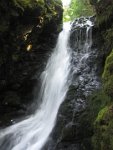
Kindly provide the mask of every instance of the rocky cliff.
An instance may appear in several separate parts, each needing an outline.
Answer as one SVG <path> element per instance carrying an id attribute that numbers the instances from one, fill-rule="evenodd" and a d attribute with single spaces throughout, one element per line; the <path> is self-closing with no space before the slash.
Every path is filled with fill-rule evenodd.
<path id="1" fill-rule="evenodd" d="M 92 47 L 93 52 L 95 48 L 98 50 L 96 53 L 98 57 L 95 61 L 96 62 L 93 62 L 98 64 L 97 69 L 99 74 L 98 75 L 100 78 L 101 83 L 100 90 L 95 90 L 92 94 L 87 97 L 87 103 L 85 111 L 84 111 L 79 115 L 79 121 L 77 121 L 79 124 L 76 132 L 79 133 L 76 137 L 80 137 L 78 140 L 78 144 L 80 141 L 80 145 L 78 149 L 83 150 L 92 150 L 90 149 L 99 150 L 107 150 L 105 149 L 112 150 L 113 148 L 112 140 L 113 138 L 112 134 L 113 128 L 113 118 L 112 120 L 113 112 L 113 101 L 112 103 L 113 95 L 113 81 L 112 83 L 113 78 L 113 74 L 112 70 L 113 64 L 113 34 L 113 1 L 111 0 L 98 0 L 100 1 L 94 0 L 90 0 L 90 1 L 93 6 L 95 10 L 95 18 L 96 16 L 95 22 L 95 26 L 93 27 L 92 34 L 92 38 L 93 42 Z"/>
<path id="2" fill-rule="evenodd" d="M 94 91 L 86 97 L 86 103 L 87 101 L 86 107 L 83 111 L 75 115 L 75 123 L 77 124 L 73 124 L 66 130 L 70 132 L 69 133 L 65 133 L 67 137 L 71 135 L 71 141 L 69 138 L 68 141 L 71 146 L 75 140 L 77 144 L 78 145 L 71 147 L 75 150 L 92 150 L 90 149 L 99 150 L 104 150 L 108 149 L 109 150 L 113 150 L 113 146 L 112 142 L 113 138 L 112 132 L 113 130 L 113 118 L 112 120 L 113 112 L 113 101 L 112 103 L 113 95 L 113 74 L 112 70 L 113 66 L 113 17 L 113 1 L 111 0 L 100 0 L 98 1 L 94 0 L 90 0 L 90 1 L 93 6 L 95 10 L 95 25 L 92 30 L 92 50 L 94 53 L 95 49 L 97 49 L 96 53 L 97 57 L 96 56 L 94 64 L 89 63 L 93 68 L 95 63 L 96 65 L 97 63 L 97 69 L 95 70 L 97 75 L 100 79 L 100 89 Z M 86 88 L 84 92 L 87 92 Z M 83 91 L 81 94 L 82 95 Z"/>
<path id="3" fill-rule="evenodd" d="M 61 106 L 58 116 L 55 128 L 44 148 L 44 149 L 59 150 L 111 150 L 113 149 L 113 143 L 112 145 L 113 135 L 112 136 L 113 128 L 113 55 L 113 0 L 90 0 L 90 2 L 94 7 L 96 15 L 95 25 L 92 29 L 92 41 L 88 40 L 90 45 L 88 45 L 91 51 L 82 58 L 84 52 L 83 50 L 86 37 L 87 26 L 82 28 L 78 26 L 76 27 L 74 24 L 84 24 L 87 19 L 81 18 L 74 21 L 71 34 L 71 48 L 73 49 L 72 56 L 72 69 L 73 75 L 72 84 L 69 89 L 65 102 Z M 25 115 L 25 111 L 28 115 L 27 105 L 31 103 L 35 99 L 33 91 L 37 93 L 40 86 L 39 78 L 41 70 L 43 70 L 46 61 L 50 54 L 51 50 L 54 46 L 57 38 L 58 33 L 62 27 L 62 6 L 60 0 L 52 1 L 42 0 L 36 1 L 30 0 L 26 1 L 22 0 L 12 0 L 8 2 L 2 0 L 0 4 L 0 14 L 1 18 L 0 29 L 0 41 L 1 45 L 0 54 L 0 106 L 0 125 L 4 125 L 11 123 L 10 120 L 14 121 L 15 117 Z M 36 85 L 37 89 L 33 90 Z M 29 109 L 33 111 L 31 106 Z"/>
<path id="4" fill-rule="evenodd" d="M 113 101 L 112 103 L 113 95 L 113 74 L 112 70 L 113 66 L 113 42 L 113 1 L 111 0 L 101 0 L 97 2 L 93 3 L 95 2 L 91 0 L 96 10 L 96 15 L 97 20 L 96 20 L 98 28 L 97 32 L 98 31 L 102 42 L 101 42 L 99 50 L 103 53 L 105 54 L 104 61 L 105 59 L 103 66 L 104 66 L 103 71 L 101 76 L 102 80 L 102 86 L 101 90 L 97 93 L 97 92 L 92 96 L 91 101 L 90 109 L 89 113 L 94 114 L 91 120 L 90 118 L 91 123 L 92 121 L 91 125 L 93 129 L 92 141 L 92 145 L 94 150 L 104 150 L 108 149 L 109 150 L 113 150 L 113 145 L 112 143 L 113 137 L 112 133 L 113 129 L 113 118 L 112 120 L 113 112 Z M 93 109 L 92 109 L 91 105 L 93 105 Z"/>
<path id="5" fill-rule="evenodd" d="M 0 5 L 0 19 L 1 17 L 0 26 L 0 46 L 1 44 L 0 53 L 0 125 L 5 125 L 11 123 L 16 116 L 21 116 L 26 113 L 28 113 L 27 109 L 27 105 L 34 102 L 32 101 L 34 100 L 33 95 L 34 87 L 37 86 L 36 92 L 37 94 L 39 89 L 40 83 L 39 79 L 41 70 L 43 69 L 50 54 L 52 49 L 55 45 L 58 34 L 62 29 L 62 16 L 63 12 L 61 0 L 30 0 L 11 0 L 9 1 L 5 0 L 1 0 Z"/>
<path id="6" fill-rule="evenodd" d="M 58 116 L 56 125 L 54 130 L 50 137 L 50 138 L 46 146 L 51 150 L 107 150 L 105 149 L 112 150 L 113 146 L 112 142 L 113 138 L 112 132 L 113 130 L 113 101 L 112 103 L 113 95 L 113 51 L 113 6 L 113 0 L 99 0 L 101 1 L 93 0 L 89 0 L 93 6 L 95 10 L 95 17 L 91 19 L 94 19 L 95 24 L 92 28 L 92 44 L 88 46 L 91 48 L 90 53 L 87 53 L 86 46 L 84 50 L 84 44 L 87 38 L 86 34 L 87 28 L 87 24 L 85 27 L 85 21 L 91 18 L 86 18 L 86 20 L 83 18 L 75 19 L 72 28 L 70 40 L 72 51 L 73 49 L 72 56 L 72 68 L 73 76 L 72 83 L 67 94 L 66 100 L 64 102 L 61 106 Z M 82 58 L 83 54 L 85 56 Z"/>

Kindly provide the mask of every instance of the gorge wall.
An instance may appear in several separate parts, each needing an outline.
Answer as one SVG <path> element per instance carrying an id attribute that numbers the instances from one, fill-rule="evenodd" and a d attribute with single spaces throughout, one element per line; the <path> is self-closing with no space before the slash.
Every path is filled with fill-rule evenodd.
<path id="1" fill-rule="evenodd" d="M 1 20 L 0 25 L 0 46 L 1 44 L 0 53 L 0 126 L 10 124 L 12 120 L 18 116 L 22 116 L 23 114 L 28 113 L 27 106 L 32 103 L 33 103 L 34 87 L 37 86 L 37 90 L 35 93 L 40 92 L 38 91 L 40 84 L 38 80 L 40 75 L 40 74 L 44 67 L 47 59 L 55 45 L 59 33 L 62 29 L 62 19 L 63 11 L 62 4 L 60 0 L 37 0 L 16 0 L 6 1 L 2 0 L 0 3 L 0 16 Z"/>
<path id="2" fill-rule="evenodd" d="M 113 130 L 113 58 L 113 0 L 90 0 L 90 2 L 93 6 L 95 10 L 96 16 L 95 24 L 95 25 L 92 29 L 92 45 L 90 45 L 91 49 L 92 49 L 90 57 L 83 63 L 81 68 L 75 73 L 65 101 L 61 106 L 58 116 L 55 128 L 43 150 L 48 149 L 51 150 L 92 150 L 90 149 L 99 150 L 112 150 L 113 146 L 112 142 L 113 138 L 112 134 Z M 26 1 L 22 0 L 13 0 L 7 1 L 1 0 L 0 7 L 0 15 L 1 19 L 0 28 L 0 42 L 1 46 L 0 53 L 0 126 L 5 126 L 11 124 L 18 116 L 22 116 L 29 113 L 29 109 L 32 114 L 32 104 L 30 108 L 26 106 L 33 103 L 33 98 L 35 94 L 39 92 L 40 82 L 39 77 L 46 63 L 46 61 L 55 45 L 58 34 L 62 29 L 62 16 L 63 12 L 62 5 L 60 0 L 38 0 L 40 1 L 30 0 Z M 79 62 L 79 56 L 75 55 L 76 51 L 76 46 L 74 38 L 77 39 L 81 30 L 78 26 L 76 31 L 73 25 L 71 33 L 70 44 L 73 49 L 72 56 L 72 64 L 75 65 Z M 94 93 L 87 95 L 87 93 L 91 91 L 89 90 L 86 85 L 90 86 Z M 99 85 L 99 89 L 95 91 L 95 87 L 98 83 L 93 81 L 99 81 Z M 83 37 L 86 36 L 87 25 L 83 31 Z M 94 71 L 96 76 L 88 76 L 88 74 Z M 78 51 L 82 53 L 83 44 Z M 89 72 L 87 72 L 86 66 L 89 67 Z M 84 18 L 82 18 L 80 22 L 84 22 Z M 84 74 L 87 78 L 82 79 Z M 35 85 L 37 87 L 36 92 L 34 89 Z M 75 24 L 79 20 L 74 20 Z M 82 38 L 82 44 L 85 42 Z M 74 71 L 74 66 L 71 71 Z M 83 103 L 85 99 L 86 104 Z"/>
<path id="3" fill-rule="evenodd" d="M 85 21 L 84 18 L 75 19 L 72 28 L 70 40 L 72 51 L 73 49 L 72 56 L 72 63 L 74 72 L 72 83 L 67 94 L 66 100 L 63 103 L 60 108 L 55 128 L 49 139 L 47 144 L 44 148 L 51 150 L 107 150 L 105 149 L 112 150 L 113 148 L 113 143 L 112 145 L 113 138 L 112 134 L 113 130 L 113 101 L 112 103 L 113 95 L 113 36 L 113 0 L 99 0 L 101 1 L 94 0 L 90 0 L 90 2 L 93 6 L 95 10 L 95 17 L 91 19 L 94 20 L 95 24 L 92 28 L 92 35 L 91 56 L 86 58 L 86 61 L 84 57 L 84 62 L 80 68 L 76 68 L 76 64 L 81 60 L 79 53 L 83 55 L 83 45 L 78 44 L 84 44 L 86 37 L 86 30 L 87 26 L 82 28 L 76 25 L 78 22 L 84 25 Z M 95 88 L 96 84 L 98 85 L 98 81 L 100 83 L 99 88 Z M 96 72 L 93 79 L 91 72 Z M 86 105 L 83 104 L 85 100 Z M 82 40 L 80 38 L 82 34 Z M 95 83 L 95 78 L 97 78 L 96 81 Z M 85 19 L 89 19 L 91 18 L 87 18 Z"/>
<path id="4" fill-rule="evenodd" d="M 96 20 L 97 32 L 96 37 L 97 37 L 101 40 L 97 40 L 101 42 L 99 42 L 99 51 L 104 54 L 103 61 L 103 70 L 101 75 L 102 83 L 102 88 L 92 96 L 89 107 L 90 119 L 88 119 L 92 122 L 90 124 L 93 129 L 92 140 L 93 149 L 96 150 L 107 150 L 105 149 L 111 150 L 113 149 L 113 145 L 112 142 L 113 138 L 112 134 L 113 128 L 113 118 L 112 120 L 113 112 L 113 100 L 112 102 L 113 96 L 113 74 L 112 70 L 113 66 L 113 21 L 113 1 L 111 0 L 101 0 L 97 2 L 97 1 L 90 0 L 91 2 L 94 6 L 96 10 Z"/>

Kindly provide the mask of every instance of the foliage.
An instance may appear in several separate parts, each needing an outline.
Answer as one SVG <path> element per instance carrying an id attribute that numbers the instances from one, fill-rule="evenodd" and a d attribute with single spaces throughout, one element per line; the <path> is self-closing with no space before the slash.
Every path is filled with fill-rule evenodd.
<path id="1" fill-rule="evenodd" d="M 111 28 L 107 29 L 108 30 L 104 33 L 106 34 L 103 34 L 104 39 L 106 43 L 106 45 L 110 45 L 108 46 L 113 47 L 113 41 L 112 43 L 113 37 L 113 25 Z"/>
<path id="2" fill-rule="evenodd" d="M 113 63 L 113 49 L 112 51 L 109 56 L 108 56 L 106 60 L 105 65 L 104 71 L 102 76 L 103 80 L 103 91 L 104 93 L 107 97 L 106 102 L 103 108 L 99 106 L 99 112 L 94 122 L 94 134 L 92 140 L 93 145 L 94 149 L 95 150 L 104 150 L 108 149 L 109 150 L 113 150 L 113 146 L 112 142 L 113 138 L 112 134 L 113 132 L 113 105 L 112 101 L 113 95 Z M 102 97 L 102 95 L 100 98 L 101 101 Z"/>
<path id="3" fill-rule="evenodd" d="M 108 56 L 106 60 L 105 65 L 104 71 L 102 76 L 103 80 L 103 85 L 104 83 L 103 87 L 104 85 L 104 90 L 108 95 L 112 97 L 113 95 L 113 49 L 112 51 L 109 56 Z"/>
<path id="4" fill-rule="evenodd" d="M 69 8 L 65 8 L 64 15 L 64 21 L 74 20 L 72 19 L 77 18 L 83 16 L 92 16 L 94 13 L 94 11 L 92 7 L 89 2 L 89 0 L 72 0 Z"/>
<path id="5" fill-rule="evenodd" d="M 108 53 L 107 51 L 107 55 L 111 49 L 112 50 L 108 57 L 107 58 L 105 63 L 104 70 L 102 77 L 102 89 L 91 96 L 89 101 L 88 102 L 88 106 L 86 111 L 86 115 L 83 116 L 81 120 L 82 124 L 85 125 L 87 132 L 86 134 L 90 133 L 92 130 L 92 135 L 89 137 L 92 137 L 92 146 L 94 147 L 89 149 L 98 150 L 113 150 L 113 41 L 113 27 L 112 23 L 113 13 L 113 1 L 111 0 L 90 0 L 90 2 L 93 6 L 94 5 L 96 12 L 96 20 L 97 25 L 104 25 L 101 30 L 105 32 L 102 32 L 104 41 L 105 42 L 103 46 L 107 47 Z M 84 127 L 80 128 L 83 129 L 83 128 Z M 88 127 L 86 126 L 89 125 Z"/>
<path id="6" fill-rule="evenodd" d="M 94 123 L 97 117 L 100 110 L 104 109 L 104 107 L 107 107 L 105 106 L 111 103 L 110 101 L 111 101 L 110 97 L 109 97 L 104 93 L 103 89 L 98 90 L 100 91 L 96 91 L 90 95 L 87 99 L 88 104 L 86 110 L 82 112 L 82 113 L 79 117 L 79 121 L 78 121 L 80 125 L 79 124 L 81 133 L 83 140 L 82 142 L 83 146 L 82 144 L 82 149 L 86 150 L 90 150 L 94 149 L 91 147 L 94 146 L 91 141 L 92 139 L 93 134 L 94 136 Z"/>
<path id="7" fill-rule="evenodd" d="M 89 134 L 89 140 L 91 136 L 92 138 L 92 144 L 93 148 L 90 149 L 99 150 L 104 150 L 108 149 L 109 150 L 113 150 L 113 142 L 112 144 L 113 136 L 112 137 L 113 129 L 113 90 L 113 68 L 113 50 L 106 59 L 104 71 L 102 76 L 103 80 L 103 87 L 99 91 L 92 94 L 88 99 L 88 105 L 86 110 L 82 117 L 80 122 L 83 124 L 82 129 L 86 131 L 86 138 Z M 85 126 L 85 130 L 84 128 L 83 126 Z M 87 130 L 86 128 L 87 125 Z M 92 131 L 92 136 L 91 134 Z"/>
<path id="8" fill-rule="evenodd" d="M 113 132 L 113 104 L 109 105 L 111 106 L 107 106 L 102 109 L 99 113 L 96 120 L 95 121 L 94 125 L 95 129 L 94 136 L 93 135 L 93 140 L 94 150 L 113 150 L 113 146 L 112 142 L 113 138 L 112 134 Z"/>
<path id="9" fill-rule="evenodd" d="M 42 5 L 40 6 L 44 5 L 44 1 L 42 0 L 35 1 L 31 0 L 13 0 L 13 2 L 15 5 L 16 6 L 19 8 L 20 8 L 24 11 L 25 8 L 29 8 L 33 9 L 40 5 Z"/>
<path id="10" fill-rule="evenodd" d="M 111 100 L 109 96 L 107 96 L 103 90 L 102 88 L 101 90 L 92 94 L 89 98 L 89 106 L 91 118 L 93 119 L 94 122 L 94 120 L 98 114 L 101 109 L 105 107 L 108 103 L 110 103 Z"/>

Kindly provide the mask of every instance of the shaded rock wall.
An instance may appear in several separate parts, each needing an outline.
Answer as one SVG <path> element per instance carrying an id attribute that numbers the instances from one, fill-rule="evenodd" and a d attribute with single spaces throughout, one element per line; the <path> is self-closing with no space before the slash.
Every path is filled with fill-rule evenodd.
<path id="1" fill-rule="evenodd" d="M 62 12 L 63 14 L 62 4 L 60 0 L 55 0 L 57 1 L 52 0 L 46 1 L 48 0 L 27 0 L 29 1 L 23 0 L 13 0 L 7 1 L 1 0 L 0 5 L 0 19 L 1 17 L 0 26 L 0 46 L 1 44 L 0 53 L 0 125 L 1 125 L 16 117 L 19 115 L 25 114 L 27 108 L 26 105 L 32 103 L 33 103 L 34 87 L 37 86 L 36 95 L 39 91 L 40 83 L 40 74 L 43 69 L 50 54 L 56 42 L 58 34 L 62 29 Z"/>

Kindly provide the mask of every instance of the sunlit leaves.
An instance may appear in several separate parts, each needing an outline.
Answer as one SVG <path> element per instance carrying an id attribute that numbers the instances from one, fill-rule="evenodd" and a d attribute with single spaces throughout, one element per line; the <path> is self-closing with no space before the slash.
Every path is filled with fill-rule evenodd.
<path id="1" fill-rule="evenodd" d="M 69 8 L 65 8 L 64 15 L 64 21 L 74 20 L 72 19 L 77 18 L 83 16 L 90 16 L 94 14 L 94 11 L 89 2 L 89 0 L 72 0 Z"/>

